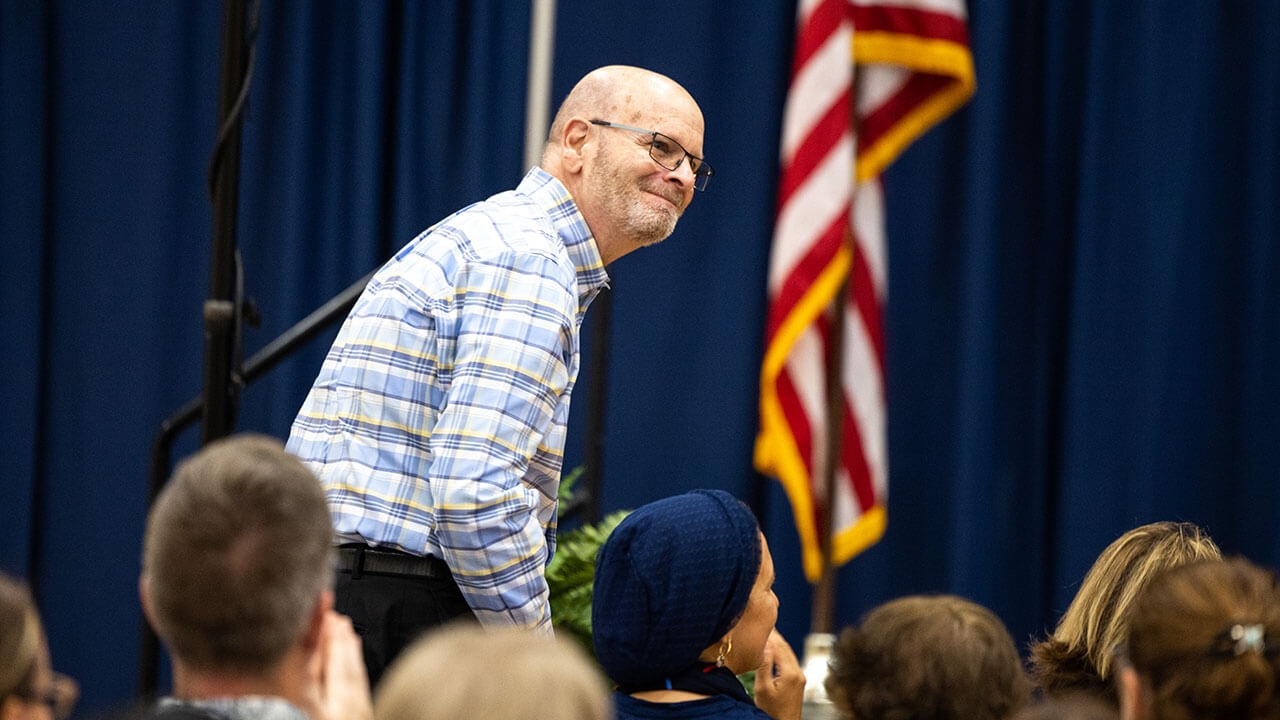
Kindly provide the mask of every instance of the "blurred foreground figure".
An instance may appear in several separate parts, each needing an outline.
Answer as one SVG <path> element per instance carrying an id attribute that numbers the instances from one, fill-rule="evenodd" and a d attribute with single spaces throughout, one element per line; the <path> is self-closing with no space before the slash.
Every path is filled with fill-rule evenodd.
<path id="1" fill-rule="evenodd" d="M 1241 559 L 1198 563 L 1173 569 L 1155 578 L 1132 606 L 1129 635 L 1118 661 L 1122 719 L 1129 720 L 1275 720 L 1280 718 L 1280 587 L 1275 574 Z"/>
<path id="2" fill-rule="evenodd" d="M 430 634 L 409 647 L 389 669 L 378 686 L 375 704 L 375 720 L 451 720 L 469 718 L 488 720 L 607 720 L 611 717 L 603 678 L 578 646 L 518 628 L 497 628 L 486 630 L 474 624 L 455 625 Z"/>
<path id="3" fill-rule="evenodd" d="M 1082 692 L 1047 698 L 1015 715 L 1013 720 L 1119 720 L 1117 709 L 1110 703 L 1091 693 Z"/>
<path id="4" fill-rule="evenodd" d="M 76 682 L 52 671 L 45 634 L 34 603 L 26 586 L 0 572 L 0 720 L 63 720 L 69 716 L 78 694 Z"/>
<path id="5" fill-rule="evenodd" d="M 870 611 L 859 626 L 844 629 L 835 645 L 825 689 L 848 719 L 893 718 L 900 720 L 1005 720 L 1029 702 L 1030 685 L 1013 641 L 1003 623 L 986 608 L 955 596 L 909 596 L 888 602 Z"/>
<path id="6" fill-rule="evenodd" d="M 1030 647 L 1032 677 L 1047 696 L 1058 696 L 1081 692 L 1091 693 L 1117 707 L 1116 687 L 1112 670 L 1114 651 L 1123 642 L 1127 632 L 1130 607 L 1147 583 L 1163 570 L 1201 560 L 1221 558 L 1220 550 L 1203 530 L 1191 523 L 1157 522 L 1136 528 L 1125 533 L 1104 549 L 1084 579 L 1082 584 L 1051 637 Z"/>
<path id="7" fill-rule="evenodd" d="M 348 619 L 333 612 L 331 525 L 323 494 L 314 476 L 275 439 L 244 435 L 216 441 L 179 465 L 150 512 L 146 528 L 140 594 L 146 616 L 169 651 L 173 666 L 173 694 L 153 707 L 153 717 L 241 720 L 367 720 L 372 716 L 368 685 L 360 655 L 359 642 Z"/>

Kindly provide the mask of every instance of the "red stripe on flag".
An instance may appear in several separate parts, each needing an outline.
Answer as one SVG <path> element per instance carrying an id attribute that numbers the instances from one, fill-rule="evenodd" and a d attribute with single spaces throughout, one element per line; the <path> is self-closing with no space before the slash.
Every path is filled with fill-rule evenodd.
<path id="1" fill-rule="evenodd" d="M 874 355 L 877 361 L 877 369 L 883 376 L 884 370 L 884 343 L 882 319 L 882 308 L 876 295 L 873 281 L 866 261 L 860 245 L 855 245 L 854 260 L 851 272 L 847 309 L 856 313 L 861 319 L 874 350 Z M 850 317 L 849 322 L 856 318 Z"/>
<path id="2" fill-rule="evenodd" d="M 793 83 L 800 70 L 814 54 L 851 16 L 851 8 L 847 0 L 823 0 L 810 14 L 807 21 L 799 31 L 794 52 L 791 80 Z"/>
<path id="3" fill-rule="evenodd" d="M 964 18 L 922 9 L 892 6 L 870 5 L 854 5 L 851 10 L 856 32 L 887 32 L 917 36 L 922 38 L 944 40 L 968 46 L 968 33 Z"/>
<path id="4" fill-rule="evenodd" d="M 954 82 L 953 78 L 937 75 L 917 73 L 911 76 L 901 89 L 874 111 L 863 118 L 860 127 L 859 149 L 871 148 L 905 116 L 920 105 L 925 100 L 946 86 Z"/>
<path id="5" fill-rule="evenodd" d="M 853 416 L 848 395 L 848 386 L 841 389 L 842 407 L 842 438 L 840 462 L 848 474 L 860 512 L 864 512 L 875 504 L 875 495 L 870 475 L 870 469 L 865 457 L 860 427 Z M 831 339 L 831 326 L 830 319 L 826 314 L 817 319 L 816 326 L 821 338 L 821 344 L 825 354 Z M 855 320 L 847 315 L 844 319 L 847 324 Z M 818 478 L 810 482 L 819 482 Z"/>
<path id="6" fill-rule="evenodd" d="M 871 479 L 871 473 L 863 448 L 860 427 L 853 416 L 848 395 L 843 395 L 843 431 L 842 463 L 849 475 L 854 497 L 856 498 L 860 513 L 865 513 L 875 505 L 876 495 Z"/>
<path id="7" fill-rule="evenodd" d="M 848 224 L 849 207 L 845 206 L 823 233 L 810 240 L 810 248 L 789 273 L 771 301 L 766 329 L 766 339 L 770 342 L 780 326 L 804 295 L 813 285 L 819 274 L 832 262 L 845 240 Z"/>
<path id="8" fill-rule="evenodd" d="M 852 136 L 852 94 L 846 89 L 827 110 L 796 149 L 790 163 L 784 170 L 779 189 L 779 207 L 785 206 L 795 192 L 845 136 Z"/>
<path id="9" fill-rule="evenodd" d="M 784 367 L 778 376 L 776 385 L 779 402 L 807 473 L 811 478 L 813 471 L 813 462 L 812 453 L 813 447 L 812 432 L 807 414 L 791 380 L 788 370 Z"/>

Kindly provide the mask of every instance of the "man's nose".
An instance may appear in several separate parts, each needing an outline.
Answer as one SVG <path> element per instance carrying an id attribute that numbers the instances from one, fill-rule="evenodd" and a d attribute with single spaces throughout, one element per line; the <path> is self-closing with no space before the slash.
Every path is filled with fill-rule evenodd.
<path id="1" fill-rule="evenodd" d="M 693 187 L 696 179 L 696 177 L 688 157 L 684 157 L 675 170 L 669 172 L 668 175 L 679 180 L 683 187 Z"/>

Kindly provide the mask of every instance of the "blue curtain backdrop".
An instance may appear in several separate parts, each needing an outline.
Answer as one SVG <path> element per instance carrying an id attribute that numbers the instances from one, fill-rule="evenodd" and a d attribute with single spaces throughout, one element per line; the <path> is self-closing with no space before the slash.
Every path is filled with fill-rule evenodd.
<path id="1" fill-rule="evenodd" d="M 1092 559 L 1114 536 L 1139 523 L 1169 518 L 1202 523 L 1224 548 L 1275 566 L 1280 560 L 1280 250 L 1280 3 L 982 2 L 969 6 L 979 91 L 962 111 L 912 147 L 887 173 L 890 293 L 886 318 L 891 482 L 887 536 L 841 571 L 837 619 L 843 625 L 887 598 L 914 592 L 956 592 L 993 607 L 1020 639 L 1043 631 L 1066 605 Z M 213 2 L 74 3 L 0 0 L 0 336 L 8 370 L 0 378 L 0 430 L 11 448 L 0 470 L 0 567 L 35 584 L 58 667 L 79 676 L 90 711 L 126 701 L 135 685 L 139 618 L 135 591 L 150 445 L 161 420 L 199 390 L 211 216 L 204 182 L 214 131 L 221 6 Z M 782 102 L 789 73 L 794 2 L 653 2 L 641 5 L 559 0 L 553 89 L 556 103 L 586 70 L 614 61 L 648 66 L 680 80 L 703 105 L 716 181 L 692 206 L 671 240 L 615 263 L 605 428 L 605 509 L 630 507 L 695 486 L 727 488 L 759 509 L 776 559 L 783 634 L 798 644 L 809 626 L 809 596 L 784 495 L 750 469 Z M 257 299 L 264 321 L 245 335 L 250 353 L 381 262 L 418 231 L 459 206 L 511 186 L 520 178 L 529 9 L 519 2 L 264 3 L 243 150 L 240 233 L 248 294 Z M 331 333 L 245 391 L 239 427 L 283 436 L 317 368 Z M 568 466 L 581 462 L 588 376 L 576 398 Z M 184 434 L 178 453 L 194 450 L 196 431 Z"/>

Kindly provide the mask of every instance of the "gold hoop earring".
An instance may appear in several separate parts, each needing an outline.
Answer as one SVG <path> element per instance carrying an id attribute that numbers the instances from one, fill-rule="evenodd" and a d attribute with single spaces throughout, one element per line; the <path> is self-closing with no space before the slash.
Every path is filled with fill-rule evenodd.
<path id="1" fill-rule="evenodd" d="M 716 667 L 724 667 L 726 656 L 732 651 L 732 641 L 729 639 L 722 643 L 719 649 L 718 656 L 716 662 Z"/>

